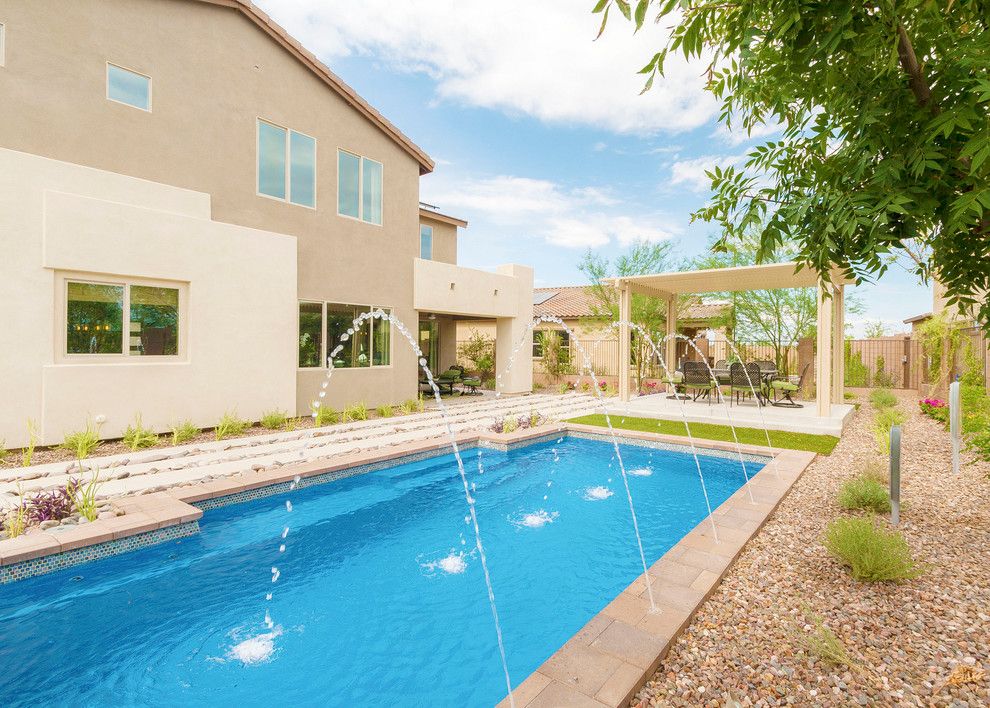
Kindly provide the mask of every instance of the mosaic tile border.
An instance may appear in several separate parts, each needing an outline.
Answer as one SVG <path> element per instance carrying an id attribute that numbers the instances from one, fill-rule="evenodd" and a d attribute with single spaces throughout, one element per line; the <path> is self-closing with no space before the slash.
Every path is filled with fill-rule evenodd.
<path id="1" fill-rule="evenodd" d="M 682 444 L 640 439 L 622 435 L 620 431 L 615 432 L 621 444 L 689 454 L 693 453 L 691 446 Z M 723 450 L 705 446 L 702 441 L 698 446 L 698 454 L 712 457 L 716 457 L 738 461 L 740 456 L 738 452 Z M 613 438 L 607 433 L 594 433 L 572 430 L 567 435 L 576 438 L 611 442 Z M 766 465 L 774 459 L 768 455 L 758 455 L 750 453 L 742 453 L 742 459 L 747 462 L 751 462 Z"/>
<path id="2" fill-rule="evenodd" d="M 45 556 L 0 567 L 0 584 L 5 584 L 58 571 L 90 562 L 178 539 L 195 535 L 200 532 L 198 521 L 193 521 L 170 526 L 139 534 Z"/>

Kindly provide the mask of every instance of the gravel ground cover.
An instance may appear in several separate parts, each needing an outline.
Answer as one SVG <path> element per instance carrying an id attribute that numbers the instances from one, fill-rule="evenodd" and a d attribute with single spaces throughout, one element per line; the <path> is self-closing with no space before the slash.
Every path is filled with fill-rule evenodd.
<path id="1" fill-rule="evenodd" d="M 962 473 L 953 477 L 948 435 L 938 423 L 918 413 L 916 393 L 898 390 L 899 408 L 909 415 L 903 429 L 902 510 L 900 527 L 916 558 L 928 566 L 924 576 L 899 584 L 867 584 L 853 581 L 845 569 L 825 551 L 820 540 L 828 522 L 844 513 L 835 500 L 842 482 L 862 471 L 873 459 L 881 461 L 870 425 L 875 413 L 865 399 L 830 457 L 819 457 L 796 484 L 675 643 L 655 675 L 633 700 L 632 706 L 765 706 L 788 705 L 843 706 L 990 706 L 990 465 L 965 454 Z M 832 631 L 847 652 L 848 664 L 829 663 L 807 645 L 822 625 Z"/>

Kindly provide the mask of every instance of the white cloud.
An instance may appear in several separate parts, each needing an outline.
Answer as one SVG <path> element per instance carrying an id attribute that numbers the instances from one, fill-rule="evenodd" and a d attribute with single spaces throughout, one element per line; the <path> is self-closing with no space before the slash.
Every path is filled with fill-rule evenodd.
<path id="1" fill-rule="evenodd" d="M 470 221 L 480 218 L 482 224 L 493 224 L 517 237 L 537 238 L 554 245 L 572 248 L 596 248 L 615 242 L 625 247 L 636 241 L 658 241 L 672 238 L 674 229 L 657 214 L 629 216 L 630 206 L 599 187 L 589 186 L 569 188 L 550 181 L 516 176 L 502 175 L 488 178 L 475 178 L 440 184 L 434 182 L 424 186 L 428 192 L 425 201 L 442 206 L 445 211 L 466 217 Z"/>
<path id="2" fill-rule="evenodd" d="M 760 124 L 754 127 L 748 132 L 742 125 L 742 121 L 737 119 L 733 121 L 735 127 L 731 131 L 722 123 L 720 123 L 710 137 L 716 137 L 733 146 L 737 146 L 749 142 L 772 136 L 778 133 L 784 128 L 780 123 L 764 124 Z"/>
<path id="3" fill-rule="evenodd" d="M 632 35 L 632 25 L 615 16 L 601 39 L 594 41 L 600 17 L 590 13 L 590 3 L 561 0 L 481 2 L 450 0 L 361 0 L 262 0 L 260 4 L 306 46 L 332 66 L 335 57 L 370 54 L 394 70 L 426 74 L 436 81 L 437 98 L 539 118 L 547 122 L 591 125 L 616 132 L 642 135 L 695 129 L 717 115 L 717 102 L 703 90 L 703 61 L 689 66 L 681 57 L 671 56 L 666 68 L 666 77 L 657 80 L 653 89 L 640 97 L 644 77 L 635 73 L 667 39 L 665 27 L 649 21 L 637 35 Z"/>
<path id="4" fill-rule="evenodd" d="M 710 189 L 711 181 L 706 172 L 713 170 L 715 166 L 727 167 L 737 165 L 744 159 L 745 155 L 705 155 L 705 156 L 675 161 L 671 166 L 671 177 L 668 184 L 672 186 L 683 185 L 695 192 L 703 192 Z"/>

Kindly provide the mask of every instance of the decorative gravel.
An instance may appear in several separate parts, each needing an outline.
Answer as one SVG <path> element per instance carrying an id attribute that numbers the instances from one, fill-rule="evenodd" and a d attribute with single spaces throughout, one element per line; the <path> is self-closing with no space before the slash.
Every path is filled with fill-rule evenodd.
<path id="1" fill-rule="evenodd" d="M 903 429 L 901 529 L 917 559 L 929 566 L 923 577 L 900 584 L 855 582 L 841 565 L 827 554 L 820 540 L 828 522 L 844 513 L 835 502 L 840 483 L 880 459 L 870 426 L 874 413 L 865 395 L 833 455 L 816 459 L 748 546 L 672 648 L 654 676 L 632 701 L 632 706 L 774 706 L 779 705 L 990 706 L 990 466 L 965 455 L 961 474 L 953 476 L 948 435 L 941 425 L 918 413 L 915 392 L 899 391 L 899 405 L 910 416 Z M 804 647 L 814 628 L 806 617 L 816 614 L 844 645 L 854 665 L 832 665 Z"/>

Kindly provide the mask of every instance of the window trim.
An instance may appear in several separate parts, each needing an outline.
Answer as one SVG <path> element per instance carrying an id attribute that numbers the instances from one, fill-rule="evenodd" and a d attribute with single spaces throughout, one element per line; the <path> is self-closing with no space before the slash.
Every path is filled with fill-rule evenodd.
<path id="1" fill-rule="evenodd" d="M 384 162 L 363 155 L 341 147 L 337 146 L 336 174 L 337 188 L 336 210 L 339 217 L 362 223 L 371 226 L 384 227 L 385 202 L 384 197 L 385 185 Z M 358 217 L 340 213 L 340 164 L 339 155 L 342 152 L 359 159 L 359 177 L 357 198 L 358 202 Z M 364 160 L 376 163 L 381 169 L 381 223 L 364 220 Z"/>
<path id="2" fill-rule="evenodd" d="M 112 102 L 142 111 L 148 113 L 153 113 L 153 78 L 149 75 L 108 60 L 106 63 L 105 80 L 106 86 L 106 99 Z M 148 79 L 148 107 L 144 108 L 139 106 L 112 98 L 109 91 L 110 87 L 110 66 Z"/>
<path id="3" fill-rule="evenodd" d="M 6 23 L 0 21 L 0 68 L 5 67 L 6 57 Z"/>
<path id="4" fill-rule="evenodd" d="M 188 282 L 70 271 L 59 271 L 56 276 L 56 290 L 59 294 L 56 299 L 55 318 L 58 334 L 55 339 L 56 353 L 56 363 L 66 364 L 93 363 L 170 363 L 187 361 L 189 323 Z M 122 352 L 117 353 L 69 353 L 67 337 L 68 318 L 68 287 L 70 282 L 124 287 L 123 312 Z M 130 338 L 129 317 L 131 298 L 131 286 L 171 288 L 178 291 L 178 346 L 176 355 L 137 356 L 130 353 Z"/>
<path id="5" fill-rule="evenodd" d="M 420 253 L 419 255 L 420 259 L 434 261 L 434 230 L 432 225 L 420 223 Z M 430 243 L 429 256 L 424 259 L 423 252 L 423 229 L 429 229 L 429 239 Z"/>
<path id="6" fill-rule="evenodd" d="M 306 298 L 299 298 L 297 302 L 297 325 L 296 338 L 297 346 L 296 359 L 298 372 L 322 370 L 328 370 L 327 359 L 330 353 L 329 340 L 327 333 L 327 322 L 328 306 L 332 304 L 347 307 L 367 308 L 372 311 L 378 309 L 392 313 L 396 310 L 393 306 L 364 304 L 358 303 L 329 301 Z M 302 367 L 298 366 L 299 310 L 298 303 L 322 304 L 321 336 L 321 364 L 317 367 Z M 394 365 L 394 344 L 395 338 L 390 330 L 389 343 L 389 365 L 377 365 L 371 364 L 365 367 L 335 367 L 334 371 L 381 370 L 391 369 Z M 373 361 L 373 327 L 368 329 L 370 361 Z M 372 320 L 378 322 L 382 320 Z"/>
<path id="7" fill-rule="evenodd" d="M 571 334 L 566 330 L 553 327 L 533 330 L 533 353 L 532 358 L 535 360 L 541 360 L 544 353 L 536 354 L 534 349 L 539 345 L 538 336 L 539 332 L 552 331 L 556 332 L 561 336 L 562 340 L 566 338 L 566 343 L 562 342 L 561 349 L 566 349 L 568 352 L 568 357 L 570 360 L 571 352 Z"/>
<path id="8" fill-rule="evenodd" d="M 318 176 L 319 154 L 318 140 L 315 136 L 293 129 L 269 119 L 256 116 L 255 125 L 256 134 L 255 139 L 256 156 L 255 187 L 257 196 L 278 202 L 316 211 L 318 203 Z M 265 123 L 271 126 L 285 131 L 285 153 L 286 157 L 283 177 L 286 197 L 282 198 L 260 192 L 260 123 Z M 291 180 L 291 133 L 293 133 L 309 138 L 313 141 L 314 149 L 313 191 L 314 201 L 312 206 L 292 201 Z"/>

